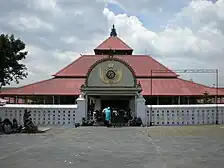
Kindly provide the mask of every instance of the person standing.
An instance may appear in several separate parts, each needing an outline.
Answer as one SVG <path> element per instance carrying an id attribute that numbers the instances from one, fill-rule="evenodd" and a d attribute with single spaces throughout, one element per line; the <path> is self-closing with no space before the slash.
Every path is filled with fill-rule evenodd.
<path id="1" fill-rule="evenodd" d="M 105 124 L 108 128 L 111 124 L 111 111 L 110 107 L 108 107 L 104 110 L 105 116 Z"/>

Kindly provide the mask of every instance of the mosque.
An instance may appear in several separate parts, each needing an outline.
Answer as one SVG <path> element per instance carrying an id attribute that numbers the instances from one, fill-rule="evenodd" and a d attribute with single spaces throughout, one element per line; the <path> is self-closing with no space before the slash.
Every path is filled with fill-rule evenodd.
<path id="1" fill-rule="evenodd" d="M 72 63 L 55 73 L 52 78 L 17 88 L 8 89 L 0 91 L 0 96 L 3 98 L 7 97 L 13 100 L 14 103 L 18 103 L 18 100 L 24 99 L 23 103 L 48 104 L 76 104 L 76 100 L 82 93 L 88 101 L 88 105 L 91 106 L 94 104 L 94 109 L 100 110 L 109 105 L 118 108 L 126 108 L 135 109 L 135 100 L 137 95 L 142 95 L 145 99 L 147 105 L 152 104 L 162 105 L 175 104 L 197 104 L 199 99 L 201 99 L 205 94 L 211 97 L 220 96 L 224 96 L 224 90 L 218 89 L 182 79 L 177 74 L 148 55 L 133 55 L 133 49 L 118 37 L 114 25 L 109 37 L 94 49 L 94 55 L 82 55 Z"/>

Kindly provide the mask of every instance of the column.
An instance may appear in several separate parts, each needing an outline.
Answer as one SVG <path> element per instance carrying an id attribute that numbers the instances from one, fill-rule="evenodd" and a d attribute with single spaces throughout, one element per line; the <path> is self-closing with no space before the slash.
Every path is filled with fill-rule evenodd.
<path id="1" fill-rule="evenodd" d="M 81 125 L 82 121 L 82 118 L 86 118 L 87 116 L 87 98 L 86 100 L 83 94 L 81 94 L 78 99 L 76 99 L 77 104 L 77 108 L 75 114 L 75 123 L 80 123 Z"/>
<path id="2" fill-rule="evenodd" d="M 93 110 L 97 110 L 101 111 L 101 100 L 98 98 L 96 98 L 95 101 L 95 109 Z"/>
<path id="3" fill-rule="evenodd" d="M 134 114 L 136 113 L 135 110 L 135 98 L 134 97 L 130 99 L 129 102 L 129 107 L 131 111 L 131 114 L 133 117 L 137 115 Z"/>
<path id="4" fill-rule="evenodd" d="M 143 123 L 143 125 L 147 125 L 150 120 L 149 121 L 149 117 L 147 117 L 146 110 L 145 100 L 143 96 L 142 96 L 140 93 L 136 99 L 136 107 L 137 117 L 140 117 Z"/>
<path id="5" fill-rule="evenodd" d="M 29 104 L 27 95 L 24 99 L 25 99 L 25 103 L 24 101 L 25 104 Z"/>
<path id="6" fill-rule="evenodd" d="M 181 98 L 182 97 L 178 96 L 178 105 L 182 104 L 181 103 Z"/>
<path id="7" fill-rule="evenodd" d="M 173 95 L 171 98 L 172 100 L 172 105 L 176 103 L 174 103 L 175 101 Z"/>
<path id="8" fill-rule="evenodd" d="M 55 98 L 56 97 L 52 96 L 52 103 L 54 106 L 55 102 Z"/>
<path id="9" fill-rule="evenodd" d="M 16 95 L 15 100 L 15 104 L 18 104 L 18 97 Z"/>
<path id="10" fill-rule="evenodd" d="M 159 102 L 159 96 L 157 96 L 157 105 L 161 104 Z"/>

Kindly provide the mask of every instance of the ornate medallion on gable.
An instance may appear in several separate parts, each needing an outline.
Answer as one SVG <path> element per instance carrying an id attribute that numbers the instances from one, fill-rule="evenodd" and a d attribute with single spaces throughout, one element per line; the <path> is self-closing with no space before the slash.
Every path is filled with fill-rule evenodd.
<path id="1" fill-rule="evenodd" d="M 90 87 L 112 87 L 110 86 L 119 87 L 135 87 L 136 85 L 136 81 L 135 77 L 134 72 L 128 64 L 123 61 L 116 58 L 107 58 L 102 60 L 101 60 L 92 66 L 87 74 L 86 85 Z"/>
<path id="2" fill-rule="evenodd" d="M 106 84 L 116 84 L 120 82 L 122 78 L 122 68 L 116 66 L 116 62 L 110 62 L 106 68 L 101 68 L 100 66 L 99 71 L 99 75 L 102 82 Z"/>

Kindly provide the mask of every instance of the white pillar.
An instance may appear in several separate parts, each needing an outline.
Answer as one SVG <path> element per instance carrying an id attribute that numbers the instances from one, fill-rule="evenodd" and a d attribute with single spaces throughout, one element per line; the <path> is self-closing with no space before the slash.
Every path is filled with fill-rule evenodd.
<path id="1" fill-rule="evenodd" d="M 129 102 L 129 107 L 132 113 L 132 116 L 137 116 L 134 114 L 135 110 L 135 98 L 132 98 Z"/>
<path id="2" fill-rule="evenodd" d="M 87 107 L 86 109 L 87 105 L 87 101 L 84 97 L 83 95 L 80 95 L 78 99 L 76 99 L 77 105 L 77 107 L 75 115 L 75 123 L 80 123 L 81 125 L 82 121 L 82 118 L 86 118 L 87 116 L 86 117 L 87 111 Z"/>
<path id="3" fill-rule="evenodd" d="M 101 100 L 98 98 L 96 98 L 95 101 L 95 109 L 93 110 L 97 110 L 101 111 Z"/>
<path id="4" fill-rule="evenodd" d="M 145 101 L 146 101 L 142 95 L 139 95 L 136 99 L 136 107 L 137 117 L 140 117 L 143 123 L 143 125 L 147 125 L 149 118 L 148 116 L 147 118 L 146 109 Z"/>

